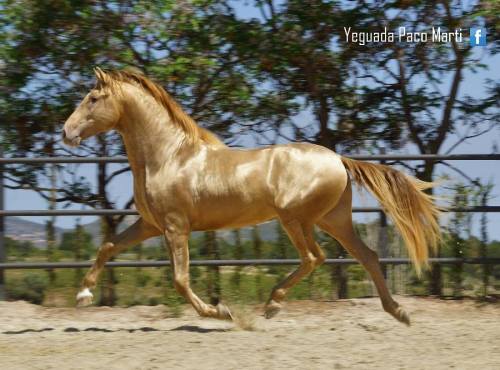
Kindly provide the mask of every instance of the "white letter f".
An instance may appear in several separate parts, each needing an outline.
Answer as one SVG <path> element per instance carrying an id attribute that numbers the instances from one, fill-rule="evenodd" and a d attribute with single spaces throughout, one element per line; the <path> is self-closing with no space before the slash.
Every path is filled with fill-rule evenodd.
<path id="1" fill-rule="evenodd" d="M 477 29 L 474 36 L 475 36 L 475 41 L 476 45 L 479 45 L 480 43 L 481 33 L 481 29 Z"/>

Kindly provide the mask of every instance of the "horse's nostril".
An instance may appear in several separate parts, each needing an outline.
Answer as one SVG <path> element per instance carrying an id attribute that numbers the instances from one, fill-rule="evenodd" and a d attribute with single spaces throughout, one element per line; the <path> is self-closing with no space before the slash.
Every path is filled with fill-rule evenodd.
<path id="1" fill-rule="evenodd" d="M 64 129 L 62 131 L 62 138 L 65 139 L 66 137 L 66 133 Z"/>

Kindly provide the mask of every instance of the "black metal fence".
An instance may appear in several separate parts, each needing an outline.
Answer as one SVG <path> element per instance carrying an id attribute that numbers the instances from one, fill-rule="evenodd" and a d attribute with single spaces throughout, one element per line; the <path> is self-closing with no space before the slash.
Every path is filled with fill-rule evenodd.
<path id="1" fill-rule="evenodd" d="M 127 157 L 50 157 L 28 158 L 3 158 L 0 152 L 0 300 L 2 295 L 3 271 L 7 269 L 36 269 L 59 268 L 78 268 L 91 266 L 91 262 L 23 263 L 6 263 L 6 258 L 4 246 L 4 217 L 11 216 L 91 216 L 114 215 L 137 215 L 136 211 L 131 209 L 117 210 L 104 209 L 98 210 L 93 209 L 85 210 L 4 210 L 4 198 L 3 173 L 5 165 L 65 163 L 91 164 L 96 163 L 127 163 Z M 444 155 L 428 154 L 424 155 L 357 155 L 349 156 L 354 159 L 372 161 L 379 161 L 388 164 L 387 161 L 462 161 L 500 161 L 500 154 L 466 154 Z M 191 266 L 244 266 L 267 265 L 295 265 L 301 262 L 295 259 L 268 259 L 264 260 L 191 260 Z M 500 264 L 500 258 L 433 258 L 430 262 L 442 264 Z M 128 262 L 108 262 L 107 267 L 153 267 L 168 266 L 170 261 L 130 261 Z M 473 207 L 448 208 L 443 211 L 451 212 L 500 212 L 500 206 L 477 206 Z M 411 261 L 403 258 L 382 258 L 380 263 L 392 265 L 407 264 Z M 327 259 L 326 264 L 356 264 L 356 260 L 348 259 Z M 374 207 L 355 207 L 352 212 L 382 212 L 382 208 Z"/>

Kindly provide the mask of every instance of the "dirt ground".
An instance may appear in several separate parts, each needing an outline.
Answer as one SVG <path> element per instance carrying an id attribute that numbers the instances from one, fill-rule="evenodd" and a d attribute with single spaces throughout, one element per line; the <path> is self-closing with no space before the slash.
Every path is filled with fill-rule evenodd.
<path id="1" fill-rule="evenodd" d="M 471 301 L 446 301 L 427 298 L 396 297 L 412 316 L 412 326 L 408 328 L 384 313 L 377 298 L 344 300 L 328 302 L 289 302 L 277 317 L 268 321 L 262 317 L 261 306 L 235 313 L 242 318 L 239 325 L 197 317 L 192 309 L 187 306 L 180 318 L 171 318 L 164 306 L 120 308 L 94 307 L 79 309 L 41 307 L 23 302 L 0 302 L 0 369 L 212 369 L 470 369 L 500 369 L 500 304 L 481 304 Z"/>

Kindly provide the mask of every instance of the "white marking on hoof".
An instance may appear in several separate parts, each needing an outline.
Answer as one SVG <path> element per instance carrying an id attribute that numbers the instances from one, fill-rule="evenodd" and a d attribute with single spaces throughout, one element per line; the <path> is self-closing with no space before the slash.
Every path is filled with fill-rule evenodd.
<path id="1" fill-rule="evenodd" d="M 79 306 L 86 306 L 91 304 L 93 299 L 93 295 L 88 288 L 85 288 L 77 294 L 76 298 L 78 307 Z"/>

